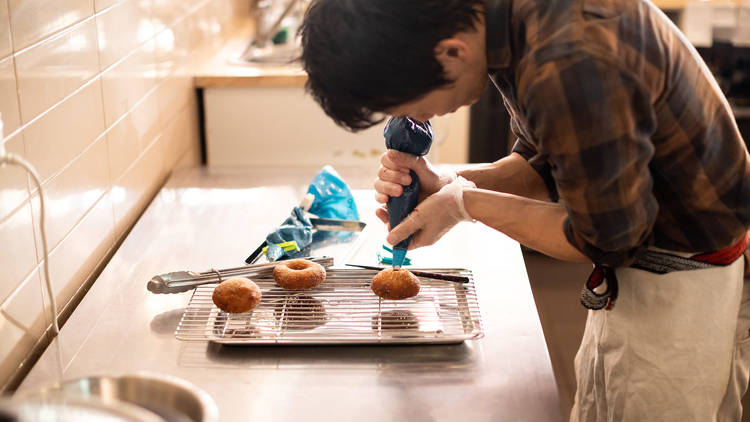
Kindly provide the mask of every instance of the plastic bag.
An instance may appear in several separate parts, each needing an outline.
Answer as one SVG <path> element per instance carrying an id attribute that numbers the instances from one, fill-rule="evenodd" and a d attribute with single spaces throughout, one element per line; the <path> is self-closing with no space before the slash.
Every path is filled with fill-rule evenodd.
<path id="1" fill-rule="evenodd" d="M 292 211 L 291 216 L 284 221 L 284 223 L 266 237 L 266 241 L 268 245 L 273 245 L 290 241 L 295 241 L 300 249 L 307 247 L 313 241 L 312 230 L 312 224 L 301 207 L 297 206 Z M 272 254 L 268 254 L 269 258 L 276 254 L 276 251 Z M 283 253 L 276 258 L 283 256 Z M 278 251 L 275 247 L 273 250 Z"/>
<path id="2" fill-rule="evenodd" d="M 314 195 L 315 199 L 309 210 L 309 212 L 323 218 L 330 218 L 350 220 L 359 220 L 359 215 L 355 201 L 347 184 L 331 166 L 327 165 L 314 177 L 309 187 L 307 192 Z"/>
<path id="3" fill-rule="evenodd" d="M 284 223 L 266 237 L 266 242 L 269 246 L 267 257 L 269 261 L 308 255 L 309 251 L 308 247 L 314 242 L 320 242 L 333 240 L 342 241 L 352 238 L 353 232 L 336 232 L 318 231 L 313 233 L 312 225 L 304 210 L 298 206 L 292 210 L 291 215 Z M 313 195 L 314 200 L 308 212 L 322 218 L 330 218 L 352 220 L 359 220 L 359 215 L 355 201 L 347 184 L 332 167 L 327 165 L 312 180 L 307 192 Z M 284 251 L 279 247 L 272 246 L 289 241 L 296 241 L 300 251 Z"/>

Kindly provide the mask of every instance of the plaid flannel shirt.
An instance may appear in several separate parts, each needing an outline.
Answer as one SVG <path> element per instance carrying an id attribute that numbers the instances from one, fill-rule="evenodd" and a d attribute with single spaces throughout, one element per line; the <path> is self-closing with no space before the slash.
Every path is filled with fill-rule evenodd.
<path id="1" fill-rule="evenodd" d="M 668 18 L 647 0 L 487 0 L 487 57 L 490 78 L 500 91 L 511 117 L 511 128 L 518 138 L 513 151 L 523 155 L 546 182 L 552 200 L 562 202 L 569 213 L 563 229 L 569 242 L 598 264 L 613 267 L 629 265 L 650 246 L 684 252 L 712 252 L 732 245 L 745 235 L 750 221 L 750 159 L 729 106 L 703 61 Z"/>

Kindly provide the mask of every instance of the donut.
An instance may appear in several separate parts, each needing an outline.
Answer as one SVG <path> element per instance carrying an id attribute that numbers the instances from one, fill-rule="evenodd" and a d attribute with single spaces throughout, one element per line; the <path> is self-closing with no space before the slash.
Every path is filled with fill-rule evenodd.
<path id="1" fill-rule="evenodd" d="M 326 277 L 326 271 L 324 267 L 317 263 L 303 259 L 292 259 L 294 260 L 283 261 L 274 267 L 273 273 L 276 283 L 281 287 L 288 290 L 301 290 L 314 288 L 322 283 Z"/>
<path id="2" fill-rule="evenodd" d="M 378 296 L 384 299 L 400 300 L 416 296 L 420 290 L 420 284 L 418 278 L 408 270 L 402 269 L 386 268 L 374 276 L 370 286 L 372 291 Z"/>
<path id="3" fill-rule="evenodd" d="M 215 305 L 220 309 L 229 313 L 243 313 L 255 308 L 260 303 L 262 295 L 259 287 L 252 280 L 242 277 L 235 277 L 222 282 L 213 290 L 212 299 Z"/>

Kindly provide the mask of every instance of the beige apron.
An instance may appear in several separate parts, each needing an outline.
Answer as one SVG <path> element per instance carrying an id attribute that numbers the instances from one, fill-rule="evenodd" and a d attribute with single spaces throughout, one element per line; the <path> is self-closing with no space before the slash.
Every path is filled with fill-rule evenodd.
<path id="1" fill-rule="evenodd" d="M 740 421 L 742 412 L 740 400 L 747 388 L 749 374 L 750 346 L 750 284 L 743 289 L 744 259 L 724 267 L 656 274 L 633 268 L 617 268 L 616 275 L 619 283 L 619 294 L 613 310 L 590 310 L 580 348 L 574 360 L 578 387 L 570 420 L 583 422 L 618 421 L 690 421 L 709 422 Z"/>

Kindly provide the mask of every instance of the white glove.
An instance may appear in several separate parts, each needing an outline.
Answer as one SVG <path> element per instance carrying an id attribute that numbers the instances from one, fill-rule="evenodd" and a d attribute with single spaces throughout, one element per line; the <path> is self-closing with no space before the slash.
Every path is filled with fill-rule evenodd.
<path id="1" fill-rule="evenodd" d="M 464 207 L 463 195 L 464 189 L 476 187 L 474 183 L 459 176 L 454 180 L 444 186 L 437 192 L 428 197 L 422 202 L 396 227 L 391 230 L 386 239 L 388 243 L 394 245 L 414 233 L 408 249 L 413 249 L 434 244 L 438 240 L 455 225 L 462 221 L 473 221 L 472 217 L 468 214 Z"/>
<path id="2" fill-rule="evenodd" d="M 380 203 L 387 203 L 389 196 L 398 197 L 403 193 L 403 186 L 408 186 L 411 182 L 410 170 L 414 170 L 420 181 L 420 199 L 439 191 L 444 186 L 456 179 L 456 173 L 450 171 L 438 172 L 425 158 L 394 150 L 389 150 L 381 156 L 381 165 L 378 172 L 378 176 L 374 183 L 374 187 L 376 191 L 376 200 Z"/>

